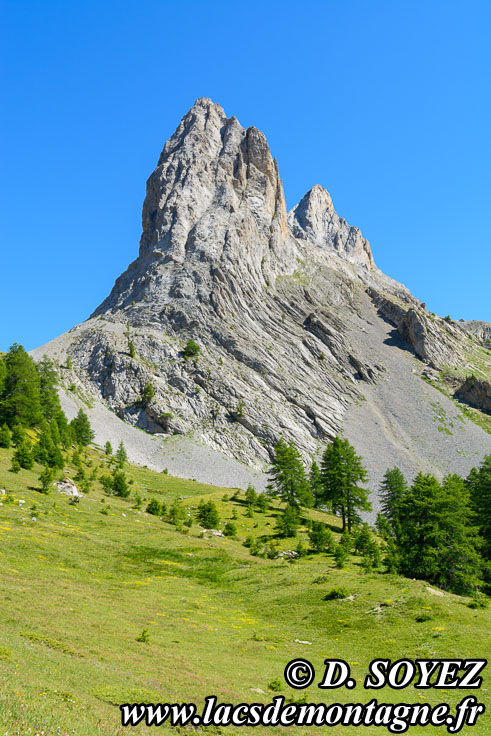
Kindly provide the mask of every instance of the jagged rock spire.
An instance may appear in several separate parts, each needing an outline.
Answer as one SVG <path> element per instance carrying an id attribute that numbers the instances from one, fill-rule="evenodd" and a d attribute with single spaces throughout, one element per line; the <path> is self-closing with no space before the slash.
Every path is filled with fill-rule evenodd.
<path id="1" fill-rule="evenodd" d="M 315 185 L 288 214 L 288 220 L 293 236 L 298 239 L 307 241 L 323 249 L 331 250 L 352 263 L 362 265 L 370 268 L 375 265 L 369 243 L 362 235 L 358 228 L 350 226 L 344 219 L 339 217 L 335 210 L 329 193 L 320 185 Z"/>

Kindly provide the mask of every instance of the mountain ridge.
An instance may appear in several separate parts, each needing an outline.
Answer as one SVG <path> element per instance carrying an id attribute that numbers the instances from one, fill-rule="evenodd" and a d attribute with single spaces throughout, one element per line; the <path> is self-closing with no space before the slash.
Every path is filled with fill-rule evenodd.
<path id="1" fill-rule="evenodd" d="M 377 269 L 368 240 L 336 213 L 327 189 L 315 184 L 288 213 L 279 171 L 264 135 L 255 127 L 244 129 L 235 117 L 228 118 L 222 108 L 207 98 L 198 99 L 164 147 L 146 187 L 139 253 L 89 320 L 72 331 L 54 347 L 38 348 L 52 354 L 61 365 L 67 354 L 72 359 L 75 383 L 95 401 L 100 401 L 126 421 L 163 437 L 193 433 L 211 447 L 260 469 L 269 461 L 271 449 L 281 436 L 296 443 L 307 460 L 343 428 L 344 417 L 365 402 L 365 393 L 383 393 L 382 387 L 391 380 L 404 393 L 396 375 L 401 370 L 409 382 L 416 379 L 413 400 L 426 407 L 427 442 L 439 448 L 444 438 L 434 425 L 434 413 L 420 374 L 450 365 L 465 372 L 481 371 L 483 380 L 489 373 L 489 357 L 478 334 L 472 341 L 464 326 L 434 316 L 403 286 Z M 436 467 L 433 454 L 418 445 L 414 426 L 407 441 L 413 461 L 405 460 L 405 468 Z M 467 428 L 461 451 L 470 456 L 472 442 L 483 453 L 488 436 L 478 428 Z M 372 432 L 378 431 L 375 415 L 399 411 L 387 396 L 383 405 L 373 399 Z M 408 453 L 402 438 L 406 432 L 398 418 L 392 459 Z M 187 359 L 183 348 L 190 337 L 200 345 L 199 359 Z M 456 441 L 440 451 L 442 461 L 460 448 Z M 143 388 L 150 382 L 154 397 L 143 400 Z"/>

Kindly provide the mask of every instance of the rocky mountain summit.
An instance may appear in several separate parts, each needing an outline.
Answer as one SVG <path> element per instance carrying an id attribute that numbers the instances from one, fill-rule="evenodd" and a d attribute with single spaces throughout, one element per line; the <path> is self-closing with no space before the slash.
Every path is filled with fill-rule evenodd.
<path id="1" fill-rule="evenodd" d="M 426 392 L 431 391 L 442 401 L 448 400 L 421 380 L 423 370 L 438 372 L 447 365 L 468 373 L 489 373 L 489 355 L 477 331 L 471 338 L 465 327 L 433 315 L 401 285 L 376 268 L 368 240 L 336 213 L 329 193 L 316 184 L 288 214 L 282 183 L 265 137 L 256 127 L 244 129 L 235 117 L 228 118 L 220 106 L 203 97 L 195 103 L 166 144 L 147 183 L 139 255 L 117 280 L 108 298 L 95 310 L 90 319 L 34 353 L 48 353 L 68 369 L 61 369 L 66 385 L 88 401 L 101 403 L 127 422 L 160 437 L 192 434 L 210 447 L 260 469 L 269 460 L 272 447 L 281 436 L 294 441 L 307 459 L 344 427 L 346 417 L 384 386 L 397 385 L 401 373 L 418 388 L 414 400 L 430 407 Z M 373 411 L 363 422 L 367 436 L 380 421 L 394 425 L 382 472 L 393 458 L 412 470 L 420 464 L 433 466 L 433 453 L 442 439 L 436 427 L 421 447 L 414 438 L 419 429 L 396 415 L 405 398 L 396 387 L 396 397 L 368 401 Z M 484 452 L 488 437 L 479 427 L 466 424 L 463 453 Z M 185 348 L 190 338 L 199 346 L 199 354 L 191 355 Z M 428 426 L 435 423 L 428 407 Z M 356 419 L 349 432 L 356 438 Z M 455 455 L 455 442 L 448 446 Z"/>

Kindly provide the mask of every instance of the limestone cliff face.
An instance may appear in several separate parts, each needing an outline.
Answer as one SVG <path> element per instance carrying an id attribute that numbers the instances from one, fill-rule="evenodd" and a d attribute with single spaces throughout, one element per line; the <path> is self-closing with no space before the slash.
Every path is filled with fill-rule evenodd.
<path id="1" fill-rule="evenodd" d="M 80 389 L 103 402 L 125 420 L 148 431 L 166 436 L 194 432 L 203 442 L 252 465 L 267 461 L 274 443 L 282 436 L 295 442 L 307 458 L 342 428 L 344 413 L 349 405 L 363 400 L 364 387 L 385 379 L 386 367 L 363 336 L 377 319 L 389 320 L 422 359 L 433 364 L 452 359 L 465 362 L 464 331 L 432 323 L 421 304 L 403 287 L 382 274 L 374 265 L 370 246 L 358 230 L 337 215 L 327 190 L 315 185 L 288 215 L 281 180 L 264 135 L 256 127 L 246 129 L 209 99 L 199 99 L 182 120 L 162 151 L 156 168 L 149 178 L 143 210 L 143 229 L 138 257 L 117 280 L 108 298 L 96 309 L 90 320 L 68 332 L 62 348 L 71 356 Z M 186 358 L 183 348 L 190 337 L 200 345 L 199 357 Z M 143 399 L 144 387 L 151 382 L 155 394 L 149 402 Z"/>
<path id="2" fill-rule="evenodd" d="M 227 118 L 222 108 L 208 99 L 199 99 L 183 119 L 174 134 L 165 145 L 156 168 L 148 180 L 142 218 L 143 224 L 139 256 L 117 281 L 109 297 L 94 314 L 115 312 L 145 298 L 152 303 L 153 311 L 158 306 L 164 307 L 172 300 L 194 301 L 193 310 L 197 319 L 210 300 L 219 312 L 224 296 L 224 287 L 232 304 L 239 283 L 253 289 L 261 289 L 281 274 L 293 270 L 298 248 L 289 233 L 283 189 L 276 162 L 272 157 L 265 136 L 256 128 L 244 129 L 235 117 Z"/>

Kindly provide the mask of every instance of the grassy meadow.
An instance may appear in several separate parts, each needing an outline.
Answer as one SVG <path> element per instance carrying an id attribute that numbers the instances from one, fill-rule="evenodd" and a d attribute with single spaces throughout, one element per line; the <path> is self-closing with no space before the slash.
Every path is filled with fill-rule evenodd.
<path id="1" fill-rule="evenodd" d="M 254 557 L 242 543 L 248 535 L 274 539 L 278 503 L 272 502 L 268 511 L 248 516 L 243 490 L 234 501 L 231 491 L 173 477 L 125 464 L 126 475 L 133 481 L 129 499 L 108 497 L 97 481 L 76 506 L 53 487 L 47 496 L 38 491 L 40 467 L 9 473 L 12 451 L 0 449 L 0 487 L 13 495 L 13 503 L 0 497 L 0 736 L 26 734 L 113 735 L 133 731 L 139 734 L 189 732 L 169 727 L 122 729 L 118 704 L 125 702 L 195 702 L 200 708 L 206 695 L 216 694 L 221 702 L 269 702 L 275 694 L 321 702 L 406 702 L 456 703 L 469 693 L 486 702 L 489 676 L 480 691 L 431 690 L 363 691 L 363 681 L 371 658 L 472 658 L 489 656 L 490 610 L 469 608 L 469 599 L 428 589 L 425 583 L 379 572 L 363 572 L 360 558 L 352 555 L 344 569 L 337 569 L 332 554 L 312 554 L 295 561 Z M 161 519 L 144 513 L 147 501 L 154 497 L 168 504 L 180 496 L 185 507 L 196 508 L 201 498 L 216 501 L 222 525 L 236 515 L 237 538 L 200 538 L 201 529 L 196 523 L 185 534 Z M 331 657 L 347 659 L 358 684 L 356 690 L 320 691 L 317 687 L 323 671 L 323 659 Z M 306 691 L 292 691 L 282 679 L 285 663 L 296 657 L 308 658 L 317 669 L 316 683 Z M 381 734 L 380 728 L 289 728 L 293 733 Z M 108 458 L 93 447 L 81 456 L 89 472 L 102 469 Z M 475 727 L 462 729 L 462 736 L 490 734 L 490 719 L 484 714 Z M 339 520 L 317 511 L 307 511 L 311 518 L 326 520 L 339 538 Z M 351 600 L 323 600 L 330 590 L 341 586 L 349 592 Z M 190 733 L 247 733 L 248 728 L 192 729 Z M 409 733 L 445 733 L 444 729 L 414 727 Z M 287 729 L 255 727 L 253 733 L 287 733 Z M 298 540 L 277 540 L 281 549 L 295 549 Z M 144 499 L 141 509 L 133 509 L 136 493 Z M 146 628 L 149 641 L 136 641 Z M 305 527 L 298 534 L 308 546 Z M 77 470 L 67 467 L 73 477 Z"/>

